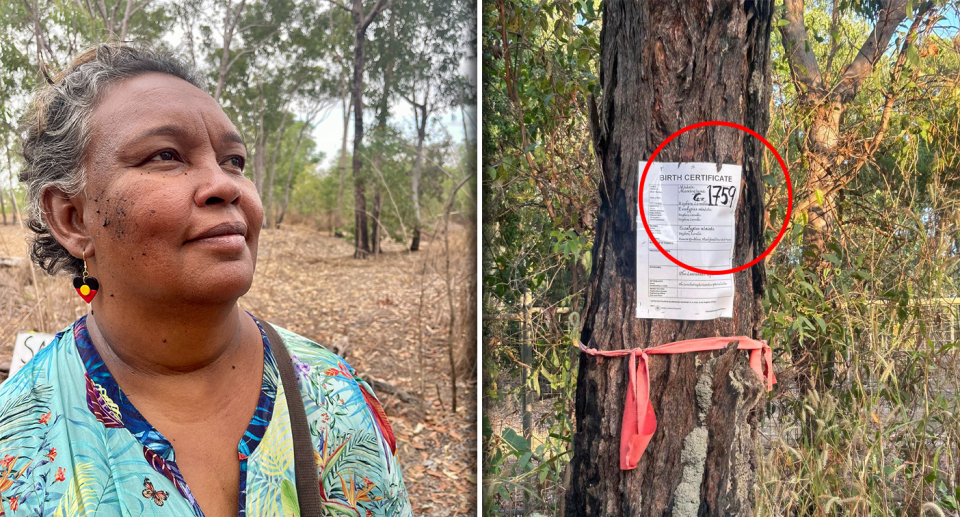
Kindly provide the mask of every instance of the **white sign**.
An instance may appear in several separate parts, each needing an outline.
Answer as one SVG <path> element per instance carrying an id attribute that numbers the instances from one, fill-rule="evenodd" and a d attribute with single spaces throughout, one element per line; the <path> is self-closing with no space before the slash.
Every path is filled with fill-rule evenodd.
<path id="1" fill-rule="evenodd" d="M 17 335 L 8 378 L 11 377 L 37 353 L 54 339 L 55 335 L 51 334 L 30 332 L 24 332 L 20 331 Z"/>
<path id="2" fill-rule="evenodd" d="M 652 162 L 644 184 L 643 205 L 647 222 L 658 243 L 672 256 L 688 266 L 706 270 L 731 270 L 735 237 L 735 212 L 740 193 L 742 166 L 723 164 L 719 172 L 715 163 L 674 163 Z M 706 320 L 722 317 L 732 317 L 734 290 L 734 274 L 708 275 L 692 272 L 673 263 L 651 242 L 638 213 L 637 218 L 637 318 L 688 320 Z M 639 164 L 641 176 L 646 162 Z"/>

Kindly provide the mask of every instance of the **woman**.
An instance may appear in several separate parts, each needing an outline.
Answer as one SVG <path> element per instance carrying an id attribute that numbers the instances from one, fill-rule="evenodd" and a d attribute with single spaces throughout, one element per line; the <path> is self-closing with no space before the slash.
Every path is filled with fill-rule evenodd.
<path id="1" fill-rule="evenodd" d="M 86 52 L 40 89 L 22 127 L 23 181 L 27 184 L 32 212 L 32 258 L 49 273 L 70 272 L 79 295 L 91 304 L 90 314 L 77 320 L 0 388 L 0 515 L 300 515 L 298 492 L 316 490 L 308 476 L 295 475 L 295 460 L 318 472 L 322 515 L 411 515 L 397 460 L 393 434 L 372 391 L 340 358 L 304 338 L 280 329 L 280 339 L 267 337 L 273 329 L 238 308 L 237 300 L 252 286 L 263 210 L 256 188 L 243 174 L 247 153 L 243 138 L 204 87 L 199 75 L 171 56 L 111 43 Z M 300 429 L 308 438 L 313 464 L 295 459 L 293 436 Z M 299 427 L 286 398 L 303 403 L 307 419 Z M 281 382 L 278 365 L 287 360 L 292 359 L 290 383 Z"/>

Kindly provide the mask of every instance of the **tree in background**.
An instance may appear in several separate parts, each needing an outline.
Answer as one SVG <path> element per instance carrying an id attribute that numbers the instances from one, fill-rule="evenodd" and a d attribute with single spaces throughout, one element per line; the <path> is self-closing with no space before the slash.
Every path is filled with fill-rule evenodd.
<path id="1" fill-rule="evenodd" d="M 939 17 L 940 7 L 934 2 L 901 0 L 840 4 L 834 1 L 829 27 L 811 32 L 805 20 L 804 0 L 786 0 L 783 16 L 777 23 L 784 57 L 789 65 L 791 78 L 797 101 L 808 113 L 795 130 L 803 135 L 799 138 L 803 154 L 806 176 L 797 212 L 810 211 L 804 241 L 810 251 L 808 264 L 821 269 L 830 263 L 821 257 L 827 250 L 826 244 L 833 230 L 838 197 L 842 197 L 844 189 L 875 153 L 887 130 L 895 103 L 902 91 L 892 90 L 884 93 L 885 99 L 871 139 L 860 135 L 854 140 L 841 141 L 841 126 L 862 85 L 873 73 L 877 64 L 887 51 L 891 41 L 904 21 L 911 20 L 906 31 L 897 38 L 891 82 L 897 84 L 908 60 L 914 62 L 918 59 L 918 48 Z M 851 46 L 841 45 L 845 37 L 841 20 L 845 12 L 852 12 L 874 21 L 874 27 L 855 53 Z M 815 38 L 826 46 L 818 56 L 812 44 Z"/>
<path id="2" fill-rule="evenodd" d="M 463 43 L 466 26 L 464 8 L 470 3 L 460 0 L 437 4 L 419 1 L 412 5 L 406 17 L 404 40 L 408 42 L 402 53 L 398 90 L 400 95 L 409 105 L 413 112 L 416 131 L 415 158 L 410 178 L 410 194 L 414 208 L 413 233 L 409 250 L 419 251 L 422 219 L 420 208 L 420 184 L 423 167 L 423 152 L 429 121 L 436 112 L 463 104 L 464 91 L 470 87 L 458 80 L 460 63 L 464 53 Z"/>
<path id="3" fill-rule="evenodd" d="M 367 28 L 382 12 L 390 7 L 392 0 L 379 0 L 366 11 L 362 0 L 355 0 L 348 6 L 334 0 L 328 1 L 350 13 L 353 24 L 354 39 L 353 46 L 353 72 L 351 84 L 351 97 L 353 102 L 354 132 L 352 164 L 354 177 L 355 247 L 355 258 L 366 258 L 371 251 L 370 243 L 368 238 L 366 205 L 365 182 L 361 173 L 362 163 L 361 154 L 364 130 L 363 119 L 363 95 L 366 37 Z"/>

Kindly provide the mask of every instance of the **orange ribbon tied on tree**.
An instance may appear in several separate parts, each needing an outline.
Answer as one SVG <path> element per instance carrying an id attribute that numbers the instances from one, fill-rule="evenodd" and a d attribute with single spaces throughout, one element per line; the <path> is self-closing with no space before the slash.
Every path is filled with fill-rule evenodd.
<path id="1" fill-rule="evenodd" d="M 635 469 L 657 428 L 656 416 L 650 400 L 650 387 L 647 360 L 647 355 L 661 355 L 722 350 L 733 341 L 739 341 L 737 349 L 750 351 L 750 367 L 764 380 L 767 391 L 771 391 L 776 381 L 772 365 L 772 351 L 766 341 L 755 340 L 744 336 L 736 337 L 716 337 L 679 341 L 645 349 L 641 348 L 603 351 L 588 347 L 581 343 L 577 343 L 581 351 L 591 356 L 612 357 L 629 356 L 629 381 L 621 428 L 620 465 L 621 470 L 630 470 Z"/>

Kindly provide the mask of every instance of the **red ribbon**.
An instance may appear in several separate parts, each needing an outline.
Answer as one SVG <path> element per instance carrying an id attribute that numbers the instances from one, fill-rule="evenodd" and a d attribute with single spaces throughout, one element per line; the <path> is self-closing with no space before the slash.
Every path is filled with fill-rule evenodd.
<path id="1" fill-rule="evenodd" d="M 611 357 L 629 356 L 629 381 L 621 429 L 620 462 L 620 470 L 630 470 L 636 467 L 657 428 L 656 416 L 650 400 L 650 390 L 647 360 L 647 355 L 660 355 L 719 350 L 725 349 L 730 342 L 739 341 L 738 350 L 750 350 L 750 366 L 765 382 L 767 391 L 771 391 L 776 381 L 772 365 L 772 351 L 766 341 L 759 341 L 743 336 L 735 337 L 716 337 L 679 341 L 645 349 L 639 349 L 602 351 L 577 343 L 581 351 L 592 356 Z"/>

